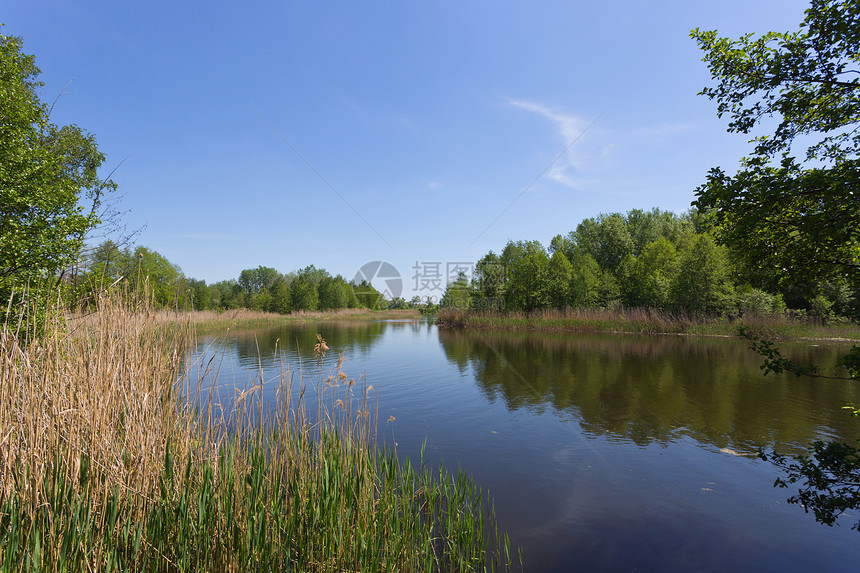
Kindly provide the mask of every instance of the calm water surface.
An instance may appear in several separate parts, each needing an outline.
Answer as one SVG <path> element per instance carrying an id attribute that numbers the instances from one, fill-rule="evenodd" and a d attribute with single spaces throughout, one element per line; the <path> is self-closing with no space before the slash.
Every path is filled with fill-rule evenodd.
<path id="1" fill-rule="evenodd" d="M 339 352 L 346 357 L 344 369 L 352 377 L 364 376 L 378 399 L 379 432 L 384 442 L 415 461 L 425 439 L 428 464 L 466 469 L 493 497 L 500 524 L 525 554 L 526 571 L 848 571 L 860 564 L 860 534 L 849 529 L 860 517 L 851 515 L 841 527 L 820 526 L 799 507 L 784 503 L 791 491 L 771 487 L 779 472 L 753 456 L 760 446 L 773 446 L 784 453 L 800 452 L 814 439 L 860 440 L 860 423 L 839 409 L 848 402 L 860 402 L 860 388 L 848 383 L 761 375 L 760 361 L 741 341 L 703 338 L 479 332 L 438 329 L 428 321 L 325 322 L 232 333 L 227 340 L 201 339 L 193 353 L 198 363 L 217 366 L 204 381 L 218 386 L 223 401 L 263 379 L 263 400 L 273 400 L 280 372 L 288 365 L 297 392 L 299 373 L 311 381 L 316 377 L 312 350 L 319 332 L 331 347 L 323 370 L 333 367 Z M 795 360 L 834 365 L 840 346 L 795 342 L 782 347 Z M 312 407 L 313 392 L 304 397 Z"/>

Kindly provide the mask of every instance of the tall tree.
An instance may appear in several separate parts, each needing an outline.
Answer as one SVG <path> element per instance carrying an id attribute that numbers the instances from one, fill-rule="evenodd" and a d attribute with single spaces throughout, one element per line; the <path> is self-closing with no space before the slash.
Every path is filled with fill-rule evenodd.
<path id="1" fill-rule="evenodd" d="M 601 215 L 595 219 L 587 219 L 581 222 L 573 234 L 577 246 L 590 254 L 602 268 L 614 271 L 625 256 L 634 252 L 634 243 L 623 216 L 617 213 L 606 215 Z"/>
<path id="2" fill-rule="evenodd" d="M 696 235 L 690 246 L 680 253 L 677 273 L 671 288 L 672 303 L 679 309 L 710 314 L 715 314 L 721 312 L 726 299 L 730 294 L 731 287 L 729 282 L 727 249 L 716 244 L 710 235 Z"/>
<path id="3" fill-rule="evenodd" d="M 573 274 L 573 268 L 570 262 L 561 250 L 555 250 L 549 261 L 546 277 L 545 279 L 549 305 L 556 308 L 563 308 L 571 305 L 571 298 L 570 293 Z"/>
<path id="4" fill-rule="evenodd" d="M 270 267 L 258 266 L 258 268 L 241 270 L 238 282 L 247 295 L 251 295 L 259 293 L 263 291 L 269 291 L 280 274 L 276 269 Z"/>
<path id="5" fill-rule="evenodd" d="M 271 289 L 271 294 L 270 311 L 282 314 L 288 314 L 292 308 L 292 304 L 290 286 L 284 277 L 280 276 L 275 281 Z"/>
<path id="6" fill-rule="evenodd" d="M 141 289 L 144 283 L 148 284 L 149 291 L 156 305 L 164 307 L 183 307 L 188 293 L 185 278 L 179 266 L 172 263 L 165 257 L 156 251 L 140 245 L 133 251 L 132 262 L 133 267 L 129 273 L 129 279 L 134 289 Z"/>
<path id="7" fill-rule="evenodd" d="M 40 71 L 35 64 L 34 56 L 21 53 L 21 38 L 0 35 L 0 291 L 15 282 L 53 275 L 75 262 L 80 253 L 86 233 L 99 222 L 97 213 L 104 194 L 116 188 L 114 181 L 100 178 L 98 172 L 105 158 L 98 148 L 94 136 L 73 125 L 59 127 L 49 120 L 51 107 L 40 101 L 37 92 L 44 85 L 37 79 Z"/>
<path id="8" fill-rule="evenodd" d="M 657 308 L 666 308 L 670 302 L 670 289 L 676 274 L 678 258 L 675 248 L 665 236 L 661 236 L 644 247 L 642 252 L 635 260 L 626 281 L 621 285 L 627 306 L 643 306 Z"/>
<path id="9" fill-rule="evenodd" d="M 698 191 L 697 206 L 715 214 L 720 239 L 733 247 L 749 264 L 784 282 L 801 282 L 808 276 L 847 281 L 856 289 L 860 282 L 860 79 L 860 4 L 856 1 L 813 0 L 797 32 L 769 33 L 757 38 L 749 34 L 736 40 L 719 37 L 716 31 L 693 31 L 717 86 L 705 88 L 702 93 L 716 102 L 719 116 L 729 114 L 729 131 L 746 134 L 761 126 L 761 118 L 775 118 L 777 124 L 772 133 L 761 134 L 753 139 L 754 148 L 734 176 L 715 167 Z M 801 483 L 800 490 L 788 501 L 801 504 L 821 522 L 832 525 L 845 510 L 860 507 L 860 450 L 848 444 L 815 442 L 811 456 L 802 456 L 794 463 L 774 454 L 773 460 L 787 471 L 788 477 L 779 484 Z M 820 375 L 817 369 L 800 367 L 783 358 L 772 344 L 752 338 L 754 348 L 766 357 L 765 371 Z M 855 346 L 843 361 L 852 380 L 860 377 L 860 347 Z"/>
<path id="10" fill-rule="evenodd" d="M 714 211 L 721 241 L 732 246 L 750 265 L 782 281 L 802 281 L 809 276 L 846 279 L 860 286 L 860 165 L 860 4 L 854 1 L 813 0 L 799 31 L 729 39 L 718 36 L 716 31 L 693 30 L 692 35 L 703 51 L 716 85 L 700 92 L 716 102 L 719 116 L 729 115 L 729 132 L 755 134 L 763 118 L 776 117 L 777 125 L 771 133 L 758 133 L 750 156 L 742 159 L 738 172 L 731 176 L 718 167 L 711 170 L 706 183 L 697 190 L 697 207 Z"/>
<path id="11" fill-rule="evenodd" d="M 316 287 L 309 276 L 304 273 L 300 273 L 290 282 L 291 300 L 291 306 L 292 310 L 306 310 L 310 311 L 317 310 L 319 302 L 319 294 Z"/>
<path id="12" fill-rule="evenodd" d="M 322 310 L 336 310 L 348 307 L 352 293 L 348 284 L 342 276 L 339 275 L 335 277 L 326 276 L 321 279 L 318 287 L 319 295 L 319 308 Z"/>
<path id="13" fill-rule="evenodd" d="M 601 296 L 602 275 L 603 271 L 593 257 L 580 249 L 576 249 L 571 260 L 572 270 L 569 291 L 569 304 L 574 307 L 590 307 L 605 303 L 605 298 Z"/>
<path id="14" fill-rule="evenodd" d="M 444 308 L 455 308 L 461 310 L 466 310 L 470 308 L 471 297 L 467 279 L 464 273 L 460 273 L 456 279 L 448 284 L 444 293 L 440 300 L 440 306 Z"/>

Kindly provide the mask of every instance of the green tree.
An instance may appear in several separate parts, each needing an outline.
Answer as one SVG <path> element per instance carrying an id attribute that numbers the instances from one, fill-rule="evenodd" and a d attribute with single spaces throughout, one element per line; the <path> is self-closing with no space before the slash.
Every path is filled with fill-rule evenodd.
<path id="1" fill-rule="evenodd" d="M 617 213 L 606 215 L 602 214 L 595 219 L 587 219 L 581 222 L 572 236 L 577 246 L 592 255 L 601 267 L 614 272 L 621 261 L 625 256 L 634 252 L 634 243 L 625 220 L 623 216 Z"/>
<path id="2" fill-rule="evenodd" d="M 239 276 L 238 283 L 247 296 L 270 290 L 276 279 L 281 276 L 277 270 L 269 267 L 260 266 L 254 269 L 246 269 L 241 271 Z"/>
<path id="3" fill-rule="evenodd" d="M 666 308 L 670 302 L 670 289 L 676 274 L 678 262 L 678 255 L 672 243 L 664 236 L 660 236 L 644 248 L 642 252 L 635 260 L 625 283 L 621 285 L 625 301 L 628 306 L 643 306 L 657 308 Z"/>
<path id="4" fill-rule="evenodd" d="M 797 32 L 767 34 L 757 38 L 749 34 L 736 40 L 719 37 L 716 31 L 692 31 L 717 86 L 705 88 L 702 93 L 716 102 L 719 116 L 729 115 L 729 132 L 749 134 L 761 126 L 761 118 L 775 118 L 776 129 L 753 138 L 754 148 L 735 175 L 729 175 L 719 168 L 712 169 L 705 184 L 697 190 L 697 206 L 714 214 L 720 239 L 751 266 L 783 283 L 801 283 L 809 276 L 851 284 L 855 293 L 860 282 L 860 202 L 858 198 L 860 135 L 860 5 L 855 1 L 813 0 Z M 860 508 L 860 450 L 848 444 L 816 442 L 811 455 L 790 462 L 777 454 L 771 457 L 788 475 L 779 485 L 801 483 L 800 490 L 788 500 L 812 511 L 819 522 L 832 525 L 846 509 Z M 750 336 L 753 349 L 765 356 L 765 371 L 821 376 L 817 369 L 800 367 L 783 358 L 771 343 Z M 850 379 L 856 380 L 860 371 L 860 347 L 855 346 L 844 360 Z"/>
<path id="5" fill-rule="evenodd" d="M 726 300 L 730 295 L 731 286 L 729 282 L 727 248 L 715 244 L 711 235 L 696 235 L 689 247 L 680 253 L 677 274 L 671 288 L 671 300 L 676 308 L 697 313 L 715 314 L 721 312 Z"/>
<path id="6" fill-rule="evenodd" d="M 473 283 L 474 294 L 480 299 L 481 308 L 493 308 L 498 309 L 502 307 L 505 294 L 505 289 L 507 278 L 506 267 L 499 256 L 491 251 L 476 262 Z"/>
<path id="7" fill-rule="evenodd" d="M 319 295 L 316 287 L 309 276 L 303 273 L 299 273 L 292 281 L 290 285 L 291 297 L 291 306 L 292 310 L 303 310 L 312 311 L 317 310 L 319 302 Z"/>
<path id="8" fill-rule="evenodd" d="M 775 117 L 777 124 L 772 133 L 759 134 L 753 139 L 754 149 L 733 176 L 718 168 L 711 170 L 706 183 L 697 190 L 697 207 L 714 212 L 721 241 L 731 246 L 747 263 L 780 281 L 803 281 L 809 276 L 849 280 L 855 287 L 860 284 L 860 165 L 857 160 L 860 143 L 860 4 L 854 1 L 813 0 L 797 33 L 769 33 L 757 38 L 749 34 L 737 40 L 719 37 L 716 31 L 692 31 L 692 35 L 703 51 L 716 85 L 701 92 L 716 102 L 719 116 L 729 115 L 729 132 L 753 134 L 763 118 Z"/>
<path id="9" fill-rule="evenodd" d="M 205 310 L 213 307 L 212 302 L 210 289 L 206 284 L 205 280 L 189 279 L 188 281 L 188 285 L 191 291 L 192 302 L 194 310 Z"/>
<path id="10" fill-rule="evenodd" d="M 275 281 L 271 288 L 271 294 L 270 311 L 282 314 L 288 314 L 292 308 L 292 300 L 290 286 L 285 277 L 279 276 Z"/>
<path id="11" fill-rule="evenodd" d="M 339 275 L 335 277 L 326 276 L 321 279 L 318 287 L 319 293 L 319 308 L 322 310 L 336 310 L 348 307 L 352 293 L 348 284 L 342 276 Z"/>
<path id="12" fill-rule="evenodd" d="M 680 217 L 671 212 L 654 208 L 648 212 L 637 209 L 629 211 L 625 217 L 630 235 L 633 242 L 633 254 L 638 257 L 648 245 L 662 237 L 666 238 L 673 246 L 677 247 L 680 238 L 684 231 L 692 228 L 692 223 L 688 217 Z"/>
<path id="13" fill-rule="evenodd" d="M 99 178 L 98 171 L 106 158 L 98 149 L 94 136 L 73 125 L 61 127 L 49 122 L 51 107 L 40 101 L 37 92 L 44 84 L 37 79 L 40 72 L 33 56 L 21 53 L 21 38 L 0 35 L 0 290 L 8 291 L 12 284 L 52 276 L 76 262 L 81 252 L 85 234 L 99 223 L 98 210 L 105 194 L 117 187 L 112 180 Z"/>
<path id="14" fill-rule="evenodd" d="M 216 297 L 219 301 L 219 307 L 226 310 L 230 310 L 245 307 L 243 290 L 235 279 L 216 282 L 213 286 L 219 293 Z"/>
<path id="15" fill-rule="evenodd" d="M 569 305 L 576 307 L 591 307 L 603 304 L 602 290 L 601 288 L 603 271 L 593 257 L 577 248 L 571 261 L 572 268 L 569 292 Z"/>
<path id="16" fill-rule="evenodd" d="M 549 259 L 545 251 L 541 248 L 540 250 L 533 250 L 521 257 L 512 261 L 507 267 L 508 278 L 505 296 L 506 308 L 530 311 L 549 306 L 549 294 L 547 290 L 547 277 L 549 269 Z"/>
<path id="17" fill-rule="evenodd" d="M 440 307 L 445 308 L 454 308 L 462 310 L 469 309 L 471 299 L 468 281 L 464 273 L 461 272 L 456 279 L 448 284 L 444 293 L 440 301 Z"/>
<path id="18" fill-rule="evenodd" d="M 549 261 L 547 273 L 545 279 L 549 305 L 556 308 L 563 308 L 571 305 L 571 298 L 570 293 L 573 274 L 573 267 L 570 262 L 561 250 L 555 250 Z"/>
<path id="19" fill-rule="evenodd" d="M 370 282 L 363 281 L 358 284 L 353 284 L 352 288 L 356 306 L 373 310 L 379 310 L 384 300 L 383 296 Z"/>
<path id="20" fill-rule="evenodd" d="M 159 253 L 146 247 L 140 246 L 133 251 L 131 264 L 135 266 L 128 275 L 133 289 L 143 292 L 142 287 L 146 283 L 155 304 L 162 307 L 182 307 L 188 290 L 182 270 Z"/>

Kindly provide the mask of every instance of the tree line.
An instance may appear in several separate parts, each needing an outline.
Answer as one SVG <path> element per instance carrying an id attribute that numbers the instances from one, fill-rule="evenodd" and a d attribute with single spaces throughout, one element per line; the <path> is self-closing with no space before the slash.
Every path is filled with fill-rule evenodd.
<path id="1" fill-rule="evenodd" d="M 295 311 L 335 310 L 350 308 L 365 308 L 373 310 L 406 306 L 402 299 L 389 301 L 371 284 L 365 281 L 357 283 L 350 282 L 340 275 L 333 276 L 326 270 L 312 265 L 284 274 L 273 268 L 264 266 L 242 270 L 237 278 L 207 284 L 205 280 L 186 277 L 179 266 L 172 263 L 159 253 L 144 246 L 122 248 L 109 239 L 96 247 L 85 266 L 69 279 L 77 300 L 85 302 L 102 289 L 118 283 L 126 284 L 131 290 L 142 292 L 144 285 L 155 306 L 163 308 L 205 310 L 226 310 L 242 308 L 285 314 Z"/>
<path id="2" fill-rule="evenodd" d="M 681 215 L 655 208 L 649 211 L 634 209 L 625 214 L 613 213 L 585 219 L 566 235 L 556 235 L 546 247 L 538 241 L 509 241 L 499 254 L 491 250 L 476 263 L 473 278 L 463 276 L 449 285 L 442 299 L 442 306 L 465 308 L 489 308 L 524 311 L 552 308 L 581 307 L 648 307 L 669 311 L 711 315 L 777 314 L 791 309 L 795 314 L 813 316 L 826 321 L 842 318 L 860 319 L 860 292 L 847 278 L 832 274 L 823 278 L 814 274 L 787 276 L 764 272 L 730 244 L 718 243 L 713 213 L 693 209 Z"/>

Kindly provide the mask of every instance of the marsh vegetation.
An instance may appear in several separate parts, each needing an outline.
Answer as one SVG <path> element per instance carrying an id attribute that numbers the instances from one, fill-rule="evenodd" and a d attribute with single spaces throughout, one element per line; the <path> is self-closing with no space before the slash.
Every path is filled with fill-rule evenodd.
<path id="1" fill-rule="evenodd" d="M 419 459 L 413 464 L 377 447 L 376 418 L 370 385 L 346 375 L 339 361 L 328 373 L 319 368 L 313 379 L 296 378 L 286 369 L 278 375 L 275 403 L 259 400 L 261 380 L 255 380 L 229 404 L 219 404 L 187 375 L 186 350 L 190 329 L 187 323 L 160 320 L 144 302 L 130 305 L 114 297 L 100 297 L 96 312 L 75 318 L 59 309 L 50 312 L 41 337 L 30 340 L 4 329 L 0 370 L 0 524 L 0 569 L 7 571 L 103 570 L 108 571 L 398 571 L 411 570 L 444 571 L 504 570 L 512 564 L 508 540 L 496 527 L 491 503 L 466 474 L 431 470 Z M 309 410 L 302 399 L 309 385 L 319 398 Z M 316 348 L 319 357 L 329 349 L 321 337 Z"/>

